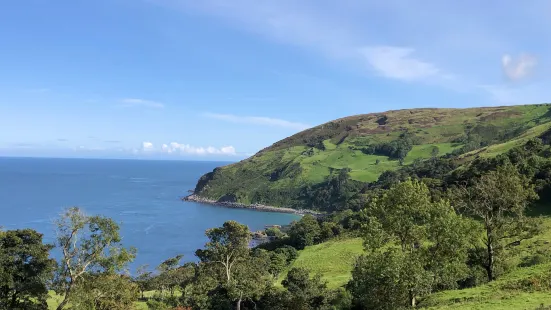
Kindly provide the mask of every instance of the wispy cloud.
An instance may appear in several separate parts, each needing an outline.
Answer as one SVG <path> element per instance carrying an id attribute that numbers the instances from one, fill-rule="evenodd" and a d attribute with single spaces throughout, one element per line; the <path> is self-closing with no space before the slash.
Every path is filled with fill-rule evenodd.
<path id="1" fill-rule="evenodd" d="M 409 81 L 441 76 L 442 72 L 434 64 L 414 58 L 414 54 L 415 50 L 411 48 L 387 46 L 377 46 L 375 47 L 368 47 L 360 49 L 360 53 L 364 56 L 368 63 L 383 76 L 390 78 Z"/>
<path id="2" fill-rule="evenodd" d="M 12 147 L 17 148 L 25 148 L 25 149 L 38 147 L 40 146 L 39 144 L 31 143 L 26 143 L 20 142 L 22 143 L 15 143 L 11 144 Z"/>
<path id="3" fill-rule="evenodd" d="M 275 118 L 254 116 L 239 116 L 230 114 L 226 114 L 206 113 L 205 116 L 213 119 L 231 122 L 236 123 L 251 124 L 265 126 L 272 126 L 285 128 L 297 130 L 304 130 L 312 126 L 302 123 L 289 121 Z"/>
<path id="4" fill-rule="evenodd" d="M 386 78 L 409 81 L 427 79 L 437 79 L 446 77 L 442 70 L 428 60 L 423 60 L 416 55 L 414 47 L 393 44 L 383 45 L 366 43 L 378 38 L 374 28 L 365 25 L 365 19 L 369 19 L 371 13 L 381 9 L 381 4 L 366 5 L 360 1 L 349 1 L 343 6 L 340 2 L 296 1 L 286 1 L 261 2 L 250 0 L 239 0 L 228 2 L 224 2 L 216 0 L 206 0 L 199 3 L 186 0 L 157 0 L 155 2 L 186 10 L 195 9 L 222 18 L 239 27 L 282 43 L 301 46 L 321 54 L 335 61 L 347 63 L 349 67 L 362 67 L 371 71 L 375 69 L 378 73 Z M 366 17 L 361 20 L 355 19 L 362 11 L 366 12 Z"/>
<path id="5" fill-rule="evenodd" d="M 519 80 L 525 78 L 530 75 L 537 63 L 536 57 L 530 55 L 524 54 L 520 55 L 516 60 L 510 54 L 506 54 L 502 56 L 502 66 L 505 74 L 509 79 L 514 81 Z"/>
<path id="6" fill-rule="evenodd" d="M 144 107 L 148 108 L 161 109 L 165 107 L 163 103 L 155 101 L 141 99 L 133 98 L 126 98 L 119 101 L 121 102 L 120 106 L 125 107 Z"/>
<path id="7" fill-rule="evenodd" d="M 365 72 L 396 81 L 417 82 L 445 87 L 449 89 L 476 93 L 481 89 L 479 85 L 499 84 L 502 69 L 510 81 L 525 79 L 542 59 L 537 59 L 527 54 L 516 58 L 506 54 L 501 60 L 501 68 L 496 66 L 496 56 L 511 50 L 523 50 L 543 55 L 550 54 L 539 38 L 550 36 L 549 5 L 546 1 L 535 1 L 525 5 L 507 1 L 496 6 L 471 0 L 450 3 L 437 0 L 426 0 L 422 4 L 397 0 L 376 0 L 317 1 L 313 0 L 295 1 L 290 0 L 272 1 L 238 0 L 233 1 L 211 0 L 198 1 L 188 0 L 151 0 L 156 3 L 187 12 L 191 10 L 215 17 L 231 26 L 248 32 L 273 42 L 301 47 L 314 55 L 322 56 L 345 69 L 355 71 L 359 68 Z M 518 23 L 523 27 L 511 27 Z M 463 23 L 468 18 L 469 24 Z"/>

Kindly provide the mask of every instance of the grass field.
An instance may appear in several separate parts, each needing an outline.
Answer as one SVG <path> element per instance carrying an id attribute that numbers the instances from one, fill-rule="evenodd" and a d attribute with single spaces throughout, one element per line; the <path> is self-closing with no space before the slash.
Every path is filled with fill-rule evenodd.
<path id="1" fill-rule="evenodd" d="M 62 296 L 57 295 L 54 291 L 50 291 L 48 300 L 47 301 L 49 310 L 55 310 L 59 304 L 62 300 Z M 146 302 L 138 301 L 136 303 L 135 301 L 136 310 L 148 310 L 148 308 Z M 145 292 L 144 296 L 145 295 L 152 295 L 155 293 L 152 291 L 148 292 Z"/>
<path id="2" fill-rule="evenodd" d="M 492 283 L 469 289 L 446 291 L 434 294 L 425 299 L 420 302 L 420 306 L 430 309 L 482 309 L 486 310 L 501 309 L 529 309 L 533 310 L 542 304 L 547 306 L 551 305 L 551 293 L 549 290 L 549 277 L 551 274 L 551 263 L 531 267 L 519 268 L 510 273 L 505 275 Z M 533 283 L 533 288 L 514 289 L 518 282 L 523 282 Z M 540 283 L 542 277 L 546 277 L 544 283 Z M 537 286 L 541 284 L 542 288 Z"/>
<path id="3" fill-rule="evenodd" d="M 544 219 L 544 229 L 542 233 L 531 239 L 523 241 L 515 250 L 507 263 L 513 266 L 511 271 L 492 283 L 466 289 L 445 291 L 434 294 L 420 301 L 419 307 L 430 309 L 478 309 L 482 310 L 511 309 L 528 309 L 533 310 L 542 304 L 547 306 L 551 305 L 551 216 Z M 333 240 L 318 245 L 310 246 L 299 252 L 299 258 L 288 268 L 297 267 L 305 267 L 313 273 L 320 273 L 331 289 L 343 286 L 350 280 L 355 258 L 363 253 L 362 239 L 358 238 L 351 239 Z M 543 253 L 550 261 L 528 267 L 517 267 L 524 261 L 536 253 Z M 278 284 L 285 278 L 285 272 L 278 278 Z M 530 283 L 531 287 L 526 287 L 526 283 Z M 521 289 L 515 288 L 520 285 Z"/>
<path id="4" fill-rule="evenodd" d="M 350 280 L 351 274 L 356 257 L 363 253 L 363 247 L 361 238 L 334 240 L 316 245 L 307 247 L 301 251 L 299 256 L 292 264 L 289 268 L 298 267 L 304 267 L 308 269 L 314 274 L 318 273 L 322 275 L 322 279 L 325 280 L 330 288 L 336 288 L 344 285 Z M 286 271 L 279 276 L 278 284 L 286 277 Z"/>

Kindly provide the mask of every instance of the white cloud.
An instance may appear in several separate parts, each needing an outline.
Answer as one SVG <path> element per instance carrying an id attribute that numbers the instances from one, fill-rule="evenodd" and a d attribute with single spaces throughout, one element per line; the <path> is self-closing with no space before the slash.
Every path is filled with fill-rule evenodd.
<path id="1" fill-rule="evenodd" d="M 145 107 L 150 108 L 161 109 L 165 107 L 164 104 L 156 101 L 147 100 L 134 98 L 127 98 L 121 100 L 121 105 L 119 106 L 126 107 Z"/>
<path id="2" fill-rule="evenodd" d="M 142 142 L 142 150 L 145 151 L 152 151 L 154 150 L 154 146 L 153 143 L 149 142 Z"/>
<path id="3" fill-rule="evenodd" d="M 161 152 L 169 154 L 194 155 L 237 155 L 235 148 L 232 146 L 226 146 L 219 148 L 214 147 L 210 146 L 206 147 L 200 147 L 194 146 L 187 144 L 182 144 L 175 142 L 168 144 L 163 144 L 161 148 Z"/>
<path id="4" fill-rule="evenodd" d="M 510 54 L 506 54 L 502 56 L 502 65 L 505 75 L 511 80 L 519 80 L 524 78 L 528 76 L 532 72 L 536 65 L 537 61 L 535 57 L 530 55 L 524 54 L 520 55 L 516 61 Z"/>
<path id="5" fill-rule="evenodd" d="M 198 146 L 194 146 L 189 144 L 185 144 L 174 142 L 162 144 L 160 148 L 155 148 L 152 142 L 143 142 L 141 148 L 134 151 L 134 153 L 157 153 L 179 155 L 223 155 L 232 156 L 238 154 L 233 146 L 225 146 L 218 148 L 211 146 L 204 147 Z"/>
<path id="6" fill-rule="evenodd" d="M 249 116 L 239 116 L 228 114 L 205 113 L 205 116 L 214 119 L 237 123 L 252 124 L 256 125 L 269 126 L 281 127 L 286 128 L 297 130 L 304 130 L 310 128 L 311 126 L 303 123 L 295 122 L 274 118 L 267 117 Z"/>
<path id="7" fill-rule="evenodd" d="M 367 47 L 360 49 L 360 52 L 370 65 L 382 75 L 389 78 L 412 81 L 411 80 L 425 79 L 438 76 L 441 74 L 440 70 L 433 64 L 414 58 L 412 54 L 416 51 L 411 48 L 387 46 L 377 46 L 375 47 Z"/>
<path id="8" fill-rule="evenodd" d="M 220 149 L 222 153 L 227 154 L 236 154 L 236 151 L 234 147 L 232 146 L 225 146 Z"/>

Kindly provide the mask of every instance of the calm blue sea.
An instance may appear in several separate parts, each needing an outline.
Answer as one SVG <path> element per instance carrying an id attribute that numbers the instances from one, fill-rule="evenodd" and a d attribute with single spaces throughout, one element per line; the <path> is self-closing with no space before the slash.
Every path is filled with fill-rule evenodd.
<path id="1" fill-rule="evenodd" d="M 90 214 L 101 214 L 112 218 L 120 223 L 124 246 L 135 246 L 138 250 L 137 260 L 130 266 L 134 269 L 139 265 L 148 264 L 152 269 L 165 259 L 181 253 L 186 261 L 195 260 L 194 254 L 195 250 L 202 247 L 206 241 L 204 234 L 205 229 L 219 226 L 228 220 L 235 220 L 248 225 L 251 230 L 258 230 L 269 224 L 287 224 L 299 217 L 291 214 L 261 212 L 239 209 L 231 209 L 188 202 L 183 202 L 178 198 L 188 194 L 188 190 L 193 189 L 199 176 L 225 163 L 205 162 L 128 160 L 17 158 L 0 158 L 0 225 L 5 229 L 32 228 L 44 234 L 46 242 L 53 242 L 55 235 L 53 222 L 65 207 L 78 206 Z"/>

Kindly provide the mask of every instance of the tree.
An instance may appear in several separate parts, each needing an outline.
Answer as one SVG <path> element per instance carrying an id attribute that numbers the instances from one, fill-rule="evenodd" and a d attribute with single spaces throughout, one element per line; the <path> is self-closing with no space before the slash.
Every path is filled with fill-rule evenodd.
<path id="1" fill-rule="evenodd" d="M 289 231 L 289 236 L 292 244 L 298 249 L 302 249 L 307 246 L 313 245 L 319 240 L 321 233 L 320 227 L 315 217 L 309 214 L 305 214 L 299 221 L 294 223 L 291 227 Z"/>
<path id="2" fill-rule="evenodd" d="M 264 286 L 263 282 L 265 270 L 261 270 L 251 257 L 248 246 L 251 240 L 251 234 L 247 226 L 241 224 L 235 221 L 227 221 L 220 227 L 207 230 L 206 234 L 209 240 L 203 249 L 197 250 L 196 254 L 205 266 L 201 269 L 206 278 L 213 278 L 218 284 L 235 303 L 237 309 L 240 310 L 243 301 L 260 295 Z"/>
<path id="3" fill-rule="evenodd" d="M 112 274 L 125 268 L 126 264 L 132 261 L 135 256 L 135 249 L 125 249 L 120 242 L 119 226 L 110 218 L 99 216 L 87 216 L 77 206 L 66 210 L 57 222 L 57 243 L 63 254 L 56 279 L 57 291 L 65 296 L 56 310 L 63 310 L 68 302 L 73 299 L 72 291 L 80 285 L 86 281 L 81 281 L 88 272 Z"/>
<path id="4" fill-rule="evenodd" d="M 311 278 L 308 270 L 304 268 L 292 268 L 288 273 L 286 277 L 282 282 L 283 287 L 287 289 L 288 295 L 288 309 L 323 309 L 323 307 L 328 305 L 329 301 L 329 296 L 326 283 L 322 282 L 320 274 Z"/>
<path id="5" fill-rule="evenodd" d="M 134 304 L 139 296 L 139 289 L 137 284 L 133 283 L 130 277 L 113 273 L 104 272 L 102 273 L 85 273 L 82 277 L 78 285 L 74 287 L 71 293 L 71 308 L 82 310 L 128 310 L 135 309 Z"/>
<path id="6" fill-rule="evenodd" d="M 148 270 L 149 266 L 147 265 L 143 265 L 139 267 L 138 267 L 134 281 L 137 285 L 140 291 L 141 300 L 142 299 L 144 299 L 144 292 L 152 287 L 152 272 Z"/>
<path id="7" fill-rule="evenodd" d="M 248 246 L 251 240 L 251 235 L 248 227 L 235 221 L 226 221 L 222 227 L 209 229 L 205 232 L 209 240 L 203 249 L 197 250 L 196 254 L 202 262 L 221 265 L 225 274 L 226 282 L 230 282 L 232 278 L 232 273 L 233 269 L 237 263 L 244 260 L 249 254 L 249 250 Z"/>
<path id="8" fill-rule="evenodd" d="M 264 230 L 267 236 L 276 239 L 280 239 L 284 237 L 286 235 L 277 227 L 270 227 Z"/>
<path id="9" fill-rule="evenodd" d="M 431 151 L 431 157 L 434 158 L 438 157 L 438 156 L 440 152 L 439 148 L 437 147 L 439 146 L 432 146 Z"/>
<path id="10" fill-rule="evenodd" d="M 42 234 L 30 229 L 24 229 L 20 230 L 0 231 L 0 309 L 47 309 L 46 300 L 48 296 L 47 283 L 52 277 L 55 266 L 55 260 L 49 258 L 49 252 L 54 246 L 42 243 Z"/>
<path id="11" fill-rule="evenodd" d="M 337 223 L 330 221 L 325 221 L 321 223 L 320 228 L 320 235 L 319 239 L 322 240 L 327 240 L 332 238 L 340 233 L 340 228 L 337 224 Z"/>
<path id="12" fill-rule="evenodd" d="M 177 270 L 180 266 L 180 262 L 184 255 L 175 255 L 177 256 L 168 259 L 161 263 L 156 269 L 161 273 L 156 277 L 156 281 L 162 293 L 167 287 L 171 296 L 174 296 L 174 289 L 180 284 L 180 280 L 184 282 L 184 279 L 180 279 L 181 274 Z"/>
<path id="13" fill-rule="evenodd" d="M 354 309 L 374 309 L 389 310 L 400 309 L 412 306 L 412 295 L 422 295 L 429 292 L 431 284 L 431 275 L 423 267 L 417 255 L 410 255 L 395 248 L 392 248 L 385 251 L 379 252 L 374 252 L 370 255 L 366 255 L 359 257 L 353 270 L 352 275 L 352 280 L 348 283 L 347 288 L 351 293 L 353 297 Z"/>
<path id="14" fill-rule="evenodd" d="M 375 165 L 379 165 L 380 163 L 380 159 L 376 159 L 375 164 Z"/>
<path id="15" fill-rule="evenodd" d="M 470 244 L 471 223 L 457 214 L 447 201 L 432 201 L 430 191 L 422 181 L 408 180 L 394 186 L 379 197 L 374 199 L 364 211 L 369 221 L 363 225 L 364 243 L 367 253 L 365 260 L 371 264 L 376 260 L 382 260 L 378 266 L 383 269 L 395 270 L 388 274 L 381 274 L 380 278 L 374 277 L 374 271 L 358 263 L 356 274 L 351 287 L 367 289 L 372 286 L 391 286 L 392 290 L 406 290 L 399 293 L 380 299 L 396 298 L 398 303 L 415 306 L 417 297 L 422 295 L 437 287 L 448 287 L 467 276 L 467 250 Z M 374 279 L 361 279 L 362 275 L 372 277 Z M 363 300 L 362 296 L 356 294 L 356 299 Z M 385 262 L 386 256 L 393 259 Z M 384 285 L 380 281 L 391 281 Z M 385 247 L 389 243 L 395 246 Z M 398 281 L 400 286 L 394 286 Z"/>
<path id="16" fill-rule="evenodd" d="M 538 198 L 534 188 L 528 179 L 521 175 L 513 165 L 507 162 L 503 165 L 496 168 L 498 170 L 491 171 L 483 175 L 471 184 L 464 184 L 451 191 L 452 197 L 456 198 L 457 204 L 461 209 L 482 221 L 484 228 L 484 236 L 483 240 L 486 250 L 486 262 L 483 266 L 486 270 L 488 281 L 492 281 L 496 278 L 495 269 L 496 262 L 500 257 L 506 245 L 511 241 L 520 241 L 532 237 L 538 230 L 538 221 L 525 216 L 525 212 L 530 202 Z"/>
<path id="17" fill-rule="evenodd" d="M 285 245 L 276 249 L 275 248 L 275 253 L 282 254 L 286 257 L 287 263 L 288 264 L 289 264 L 297 258 L 298 256 L 299 255 L 297 250 L 293 247 L 288 245 Z"/>

